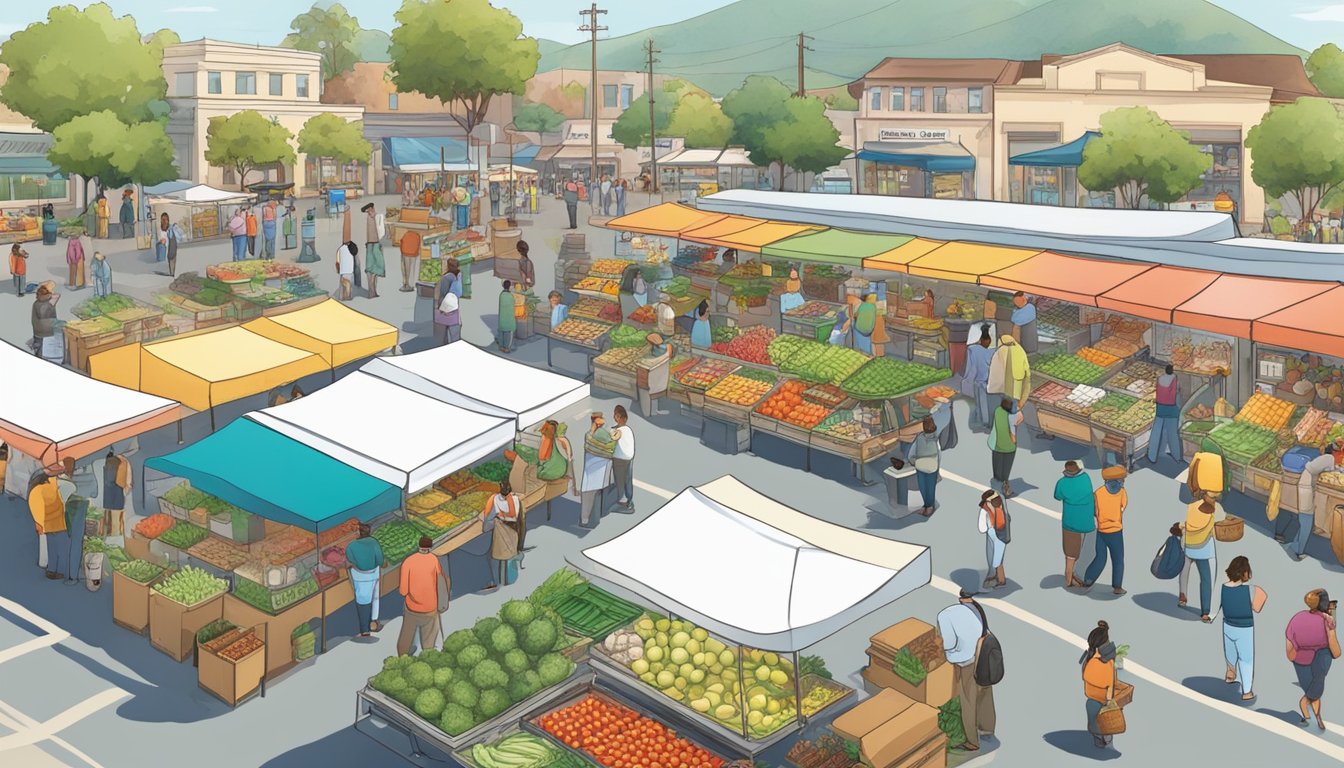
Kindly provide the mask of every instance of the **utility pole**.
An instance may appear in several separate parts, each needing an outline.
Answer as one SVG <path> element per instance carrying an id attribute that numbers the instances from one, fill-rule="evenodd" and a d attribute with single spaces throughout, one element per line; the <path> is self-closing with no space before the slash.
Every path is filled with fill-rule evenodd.
<path id="1" fill-rule="evenodd" d="M 651 38 L 646 41 L 647 71 L 648 79 L 646 92 L 648 97 L 649 109 L 651 162 L 651 192 L 658 192 L 658 174 L 656 152 L 657 147 L 655 117 L 655 97 L 654 74 L 653 66 L 656 60 L 654 55 L 661 51 L 654 49 L 654 42 Z"/>
<path id="2" fill-rule="evenodd" d="M 798 34 L 797 47 L 797 80 L 798 86 L 796 95 L 800 97 L 806 97 L 804 66 L 804 52 L 814 50 L 806 45 L 806 41 L 815 40 L 801 32 Z"/>
<path id="3" fill-rule="evenodd" d="M 589 18 L 578 30 L 591 33 L 591 58 L 590 81 L 591 122 L 590 127 L 591 169 L 588 181 L 590 185 L 598 178 L 597 149 L 598 129 L 598 103 L 597 62 L 597 50 L 598 32 L 608 30 L 608 27 L 597 24 L 600 15 L 605 15 L 607 11 L 599 8 L 594 1 L 589 9 L 579 11 L 581 15 Z"/>

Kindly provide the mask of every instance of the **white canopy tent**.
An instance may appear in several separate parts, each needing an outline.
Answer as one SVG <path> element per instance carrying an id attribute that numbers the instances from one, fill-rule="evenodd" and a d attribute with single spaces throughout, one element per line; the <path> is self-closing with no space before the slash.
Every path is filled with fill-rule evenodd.
<path id="1" fill-rule="evenodd" d="M 410 494 L 420 491 L 445 475 L 513 443 L 515 431 L 512 419 L 474 412 L 410 390 L 358 370 L 327 387 L 293 401 L 247 415 L 256 422 L 376 478 L 398 486 Z"/>
<path id="2" fill-rule="evenodd" d="M 817 519 L 768 498 L 729 475 L 707 484 L 686 489 L 625 534 L 584 551 L 570 561 L 579 569 L 682 617 L 727 640 L 765 650 L 792 653 L 812 645 L 861 618 L 929 582 L 932 573 L 929 548 L 882 538 Z M 714 568 L 688 567 L 688 556 L 699 562 L 714 562 Z"/>
<path id="3" fill-rule="evenodd" d="M 150 197 L 147 202 L 156 221 L 161 213 L 167 213 L 172 221 L 180 225 L 189 239 L 197 240 L 218 237 L 226 233 L 225 228 L 226 212 L 251 200 L 252 196 L 245 192 L 223 190 L 204 185 L 196 185 Z"/>
<path id="4" fill-rule="evenodd" d="M 499 357 L 464 341 L 457 342 L 414 354 L 378 358 L 361 367 L 362 371 L 427 396 L 473 411 L 516 420 L 516 429 L 525 429 L 588 397 L 590 387 L 581 381 Z"/>
<path id="5" fill-rule="evenodd" d="M 162 195 L 161 199 L 190 203 L 217 203 L 231 201 L 243 201 L 248 200 L 252 197 L 245 192 L 223 190 L 204 185 L 197 185 Z"/>

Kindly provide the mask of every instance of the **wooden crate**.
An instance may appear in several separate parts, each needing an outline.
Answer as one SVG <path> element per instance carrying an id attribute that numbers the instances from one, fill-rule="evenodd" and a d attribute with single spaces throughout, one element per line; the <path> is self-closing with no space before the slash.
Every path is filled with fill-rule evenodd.
<path id="1" fill-rule="evenodd" d="M 637 395 L 635 374 L 630 372 L 595 364 L 594 371 L 593 386 L 616 394 L 632 398 Z"/>
<path id="2" fill-rule="evenodd" d="M 203 647 L 199 651 L 198 686 L 231 706 L 235 706 L 259 687 L 266 672 L 266 650 L 264 645 L 235 662 Z M 250 632 L 260 634 L 258 627 L 254 627 Z"/>
<path id="3" fill-rule="evenodd" d="M 1044 432 L 1053 436 L 1064 437 L 1071 441 L 1085 445 L 1090 445 L 1092 441 L 1092 431 L 1089 423 L 1085 420 L 1078 418 L 1071 418 L 1055 411 L 1042 408 L 1038 406 L 1036 409 L 1039 428 Z"/>
<path id="4" fill-rule="evenodd" d="M 163 578 L 164 573 L 145 584 L 134 581 L 114 569 L 112 578 L 113 594 L 113 621 L 118 625 L 137 634 L 143 634 L 150 624 L 150 595 L 152 585 Z"/>
<path id="5" fill-rule="evenodd" d="M 207 599 L 193 606 L 184 606 L 151 589 L 149 609 L 149 628 L 151 645 L 180 662 L 192 655 L 196 633 L 207 624 L 222 617 L 223 593 Z"/>

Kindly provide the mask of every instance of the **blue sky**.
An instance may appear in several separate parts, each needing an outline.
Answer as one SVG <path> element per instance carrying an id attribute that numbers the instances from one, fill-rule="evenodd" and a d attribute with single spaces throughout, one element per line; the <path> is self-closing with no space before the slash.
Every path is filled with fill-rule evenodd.
<path id="1" fill-rule="evenodd" d="M 290 19 L 310 6 L 312 0 L 108 0 L 117 14 L 134 14 L 143 32 L 170 26 L 186 40 L 206 36 L 240 42 L 274 44 L 285 35 Z M 1289 42 L 1309 50 L 1325 41 L 1344 42 L 1344 0 L 1210 0 Z M 727 4 L 730 0 L 679 0 L 670 3 L 653 0 L 610 0 L 598 4 L 610 11 L 603 21 L 614 36 L 684 19 Z M 523 20 L 527 34 L 576 43 L 584 37 L 576 30 L 580 22 L 578 12 L 585 0 L 495 0 L 496 5 L 504 4 Z M 0 2 L 0 35 L 6 35 L 44 17 L 52 2 Z M 390 30 L 397 0 L 347 0 L 344 4 L 366 27 Z M 837 9 L 847 4 L 844 0 L 832 0 Z"/>

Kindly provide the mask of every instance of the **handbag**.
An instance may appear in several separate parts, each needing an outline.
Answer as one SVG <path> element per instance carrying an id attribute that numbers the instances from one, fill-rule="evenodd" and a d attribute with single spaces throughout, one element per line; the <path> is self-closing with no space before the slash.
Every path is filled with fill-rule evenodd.
<path id="1" fill-rule="evenodd" d="M 1266 514 L 1267 520 L 1271 522 L 1275 521 L 1278 516 L 1280 511 L 1282 491 L 1282 483 L 1278 480 L 1274 480 L 1271 486 L 1266 506 Z"/>
<path id="2" fill-rule="evenodd" d="M 1097 728 L 1100 735 L 1109 736 L 1125 733 L 1126 725 L 1122 707 L 1114 703 L 1109 703 L 1102 707 L 1096 718 Z"/>
<path id="3" fill-rule="evenodd" d="M 913 460 L 913 465 L 916 471 L 925 474 L 931 474 L 937 472 L 939 468 L 939 464 L 936 457 L 918 457 Z"/>
<path id="4" fill-rule="evenodd" d="M 1011 543 L 1011 518 L 1006 508 L 1001 510 L 1003 522 L 1002 527 L 995 527 L 995 536 L 1005 545 Z"/>

